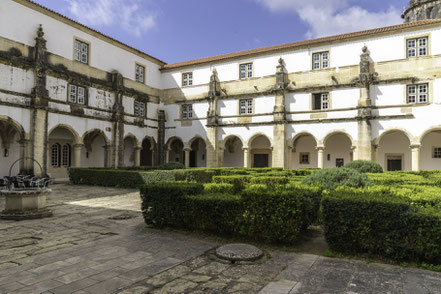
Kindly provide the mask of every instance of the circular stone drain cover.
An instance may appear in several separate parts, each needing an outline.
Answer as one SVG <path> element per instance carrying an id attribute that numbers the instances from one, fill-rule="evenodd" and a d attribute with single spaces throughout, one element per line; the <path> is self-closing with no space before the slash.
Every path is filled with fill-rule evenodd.
<path id="1" fill-rule="evenodd" d="M 263 256 L 263 251 L 254 246 L 246 244 L 228 244 L 217 248 L 215 253 L 217 257 L 226 260 L 233 262 L 244 261 L 255 261 Z"/>

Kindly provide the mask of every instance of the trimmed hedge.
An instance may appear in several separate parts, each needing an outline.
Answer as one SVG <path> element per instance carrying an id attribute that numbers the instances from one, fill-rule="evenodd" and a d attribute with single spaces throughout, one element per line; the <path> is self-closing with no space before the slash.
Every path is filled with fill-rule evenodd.
<path id="1" fill-rule="evenodd" d="M 354 169 L 362 173 L 383 173 L 383 169 L 379 163 L 371 161 L 360 160 L 356 160 L 346 164 L 344 167 Z"/>
<path id="2" fill-rule="evenodd" d="M 325 230 L 325 236 L 329 246 L 333 250 L 343 252 L 353 252 L 375 254 L 398 260 L 410 260 L 437 263 L 441 262 L 441 213 L 439 209 L 429 208 L 419 208 L 412 205 L 411 199 L 403 196 L 398 196 L 389 189 L 382 187 L 376 187 L 362 190 L 345 187 L 341 187 L 329 193 L 322 201 L 322 208 Z"/>
<path id="3" fill-rule="evenodd" d="M 235 190 L 235 188 L 233 184 L 226 184 L 210 183 L 206 183 L 208 184 L 204 184 L 204 190 L 206 194 L 217 194 L 221 193 L 234 194 Z"/>
<path id="4" fill-rule="evenodd" d="M 235 194 L 239 193 L 244 189 L 246 185 L 248 185 L 253 177 L 250 175 L 236 175 L 232 176 L 214 176 L 213 178 L 213 182 L 216 183 L 225 184 L 230 184 L 234 185 L 234 192 Z"/>
<path id="5" fill-rule="evenodd" d="M 303 184 L 308 185 L 316 185 L 326 190 L 333 190 L 340 186 L 357 187 L 363 187 L 371 185 L 372 183 L 367 175 L 359 172 L 353 169 L 346 168 L 342 167 L 340 168 L 334 167 L 336 168 L 329 168 L 321 170 L 317 172 L 306 177 L 302 182 Z"/>
<path id="6" fill-rule="evenodd" d="M 145 184 L 157 182 L 164 182 L 175 181 L 173 171 L 159 171 L 145 172 L 124 170 L 108 169 L 98 169 L 76 168 L 69 168 L 68 171 L 70 180 L 72 184 L 93 185 L 109 187 L 130 188 L 137 188 Z"/>
<path id="7" fill-rule="evenodd" d="M 392 186 L 408 184 L 417 185 L 429 185 L 433 183 L 428 179 L 421 175 L 417 173 L 405 172 L 386 172 L 382 173 L 374 173 L 367 174 L 371 180 L 375 185 L 379 185 Z"/>
<path id="8" fill-rule="evenodd" d="M 284 185 L 288 184 L 289 180 L 289 178 L 287 177 L 283 177 L 277 176 L 279 177 L 273 176 L 262 176 L 258 177 L 254 177 L 250 179 L 250 183 L 253 184 L 263 184 L 269 187 L 274 187 L 280 185 Z"/>

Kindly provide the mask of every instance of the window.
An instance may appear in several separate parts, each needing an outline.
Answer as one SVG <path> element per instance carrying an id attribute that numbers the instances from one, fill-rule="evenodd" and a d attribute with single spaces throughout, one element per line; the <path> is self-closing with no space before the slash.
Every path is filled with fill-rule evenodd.
<path id="1" fill-rule="evenodd" d="M 134 115 L 136 116 L 140 116 L 144 117 L 146 112 L 146 104 L 144 102 L 136 101 L 135 99 L 134 104 Z"/>
<path id="2" fill-rule="evenodd" d="M 75 44 L 74 53 L 75 60 L 83 63 L 88 64 L 89 58 L 88 59 L 89 53 L 89 46 L 87 43 L 77 40 L 75 40 Z"/>
<path id="3" fill-rule="evenodd" d="M 251 99 L 241 99 L 239 103 L 240 103 L 240 113 L 241 115 L 248 114 L 252 114 L 253 112 L 253 100 Z"/>
<path id="4" fill-rule="evenodd" d="M 309 153 L 300 153 L 299 158 L 299 163 L 302 164 L 309 164 Z"/>
<path id="5" fill-rule="evenodd" d="M 427 56 L 428 54 L 428 37 L 423 37 L 421 38 L 408 39 L 407 42 L 407 56 L 408 58 L 422 56 Z"/>
<path id="6" fill-rule="evenodd" d="M 419 84 L 417 85 L 408 85 L 407 88 L 407 103 L 409 104 L 422 103 L 427 103 L 428 101 L 428 84 Z"/>
<path id="7" fill-rule="evenodd" d="M 69 85 L 69 102 L 79 104 L 83 104 L 84 106 L 86 99 L 86 89 L 83 87 L 75 85 Z"/>
<path id="8" fill-rule="evenodd" d="M 250 78 L 253 77 L 253 64 L 251 63 L 246 63 L 244 64 L 240 64 L 240 79 Z"/>
<path id="9" fill-rule="evenodd" d="M 60 165 L 60 145 L 57 143 L 52 145 L 51 160 L 51 165 L 54 167 L 59 167 Z"/>
<path id="10" fill-rule="evenodd" d="M 313 53 L 312 57 L 313 61 L 312 67 L 314 70 L 319 69 L 324 69 L 329 67 L 329 52 L 327 51 L 325 52 Z"/>
<path id="11" fill-rule="evenodd" d="M 144 83 L 145 81 L 145 67 L 141 65 L 137 64 L 136 63 L 136 67 L 135 78 L 137 82 Z"/>
<path id="12" fill-rule="evenodd" d="M 64 144 L 62 150 L 62 163 L 63 167 L 70 167 L 71 165 L 71 148 L 69 144 Z"/>
<path id="13" fill-rule="evenodd" d="M 183 73 L 182 76 L 182 86 L 184 87 L 188 86 L 192 86 L 193 84 L 193 73 L 191 72 L 187 72 L 189 73 Z"/>
<path id="14" fill-rule="evenodd" d="M 182 105 L 182 119 L 191 119 L 193 117 L 193 113 L 192 106 L 191 104 L 186 104 Z"/>
<path id="15" fill-rule="evenodd" d="M 317 94 L 313 94 L 313 110 L 324 110 L 329 109 L 329 93 L 321 93 Z"/>
<path id="16" fill-rule="evenodd" d="M 441 147 L 433 147 L 433 158 L 441 158 Z"/>

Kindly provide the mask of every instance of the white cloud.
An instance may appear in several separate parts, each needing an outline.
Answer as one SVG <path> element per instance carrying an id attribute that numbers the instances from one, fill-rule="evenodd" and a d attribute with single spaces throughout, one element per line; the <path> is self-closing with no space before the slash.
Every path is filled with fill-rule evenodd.
<path id="1" fill-rule="evenodd" d="M 120 26 L 129 33 L 138 37 L 155 26 L 156 24 L 154 14 L 150 11 L 148 11 L 139 4 L 146 1 L 138 0 L 65 0 L 68 4 L 69 11 L 78 21 L 87 25 L 102 27 L 103 26 Z"/>
<path id="2" fill-rule="evenodd" d="M 303 21 L 308 25 L 309 29 L 305 35 L 309 38 L 326 36 L 357 31 L 379 27 L 398 24 L 402 22 L 400 15 L 400 11 L 392 6 L 383 11 L 377 12 L 372 12 L 358 6 L 352 6 L 350 2 L 355 2 L 355 0 L 266 0 L 254 0 L 267 8 L 272 12 L 288 12 L 297 14 L 300 18 Z"/>

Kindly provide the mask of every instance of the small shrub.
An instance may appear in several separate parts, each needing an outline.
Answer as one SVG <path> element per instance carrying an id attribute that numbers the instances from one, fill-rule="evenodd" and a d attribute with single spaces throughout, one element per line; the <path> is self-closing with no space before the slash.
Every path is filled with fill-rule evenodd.
<path id="1" fill-rule="evenodd" d="M 235 188 L 233 184 L 229 184 L 223 183 L 224 184 L 212 183 L 206 183 L 208 184 L 204 184 L 204 190 L 206 194 L 217 194 L 221 193 L 234 194 L 235 190 Z"/>
<path id="2" fill-rule="evenodd" d="M 380 164 L 376 163 L 378 162 L 360 160 L 356 160 L 346 164 L 345 167 L 348 168 L 354 169 L 362 173 L 383 173 L 383 169 Z"/>
<path id="3" fill-rule="evenodd" d="M 333 190 L 339 186 L 358 187 L 363 187 L 368 186 L 372 184 L 368 176 L 357 171 L 353 169 L 346 168 L 330 168 L 324 169 L 308 176 L 302 181 L 303 184 L 308 185 L 316 185 L 326 190 Z"/>
<path id="4" fill-rule="evenodd" d="M 177 181 L 186 181 L 190 182 L 207 183 L 211 183 L 212 181 L 213 176 L 217 175 L 216 171 L 209 169 L 184 169 L 180 170 L 176 170 L 174 171 L 175 177 Z"/>
<path id="5" fill-rule="evenodd" d="M 171 170 L 180 169 L 184 169 L 185 167 L 182 163 L 178 162 L 170 162 L 161 166 L 160 169 L 165 170 Z"/>

